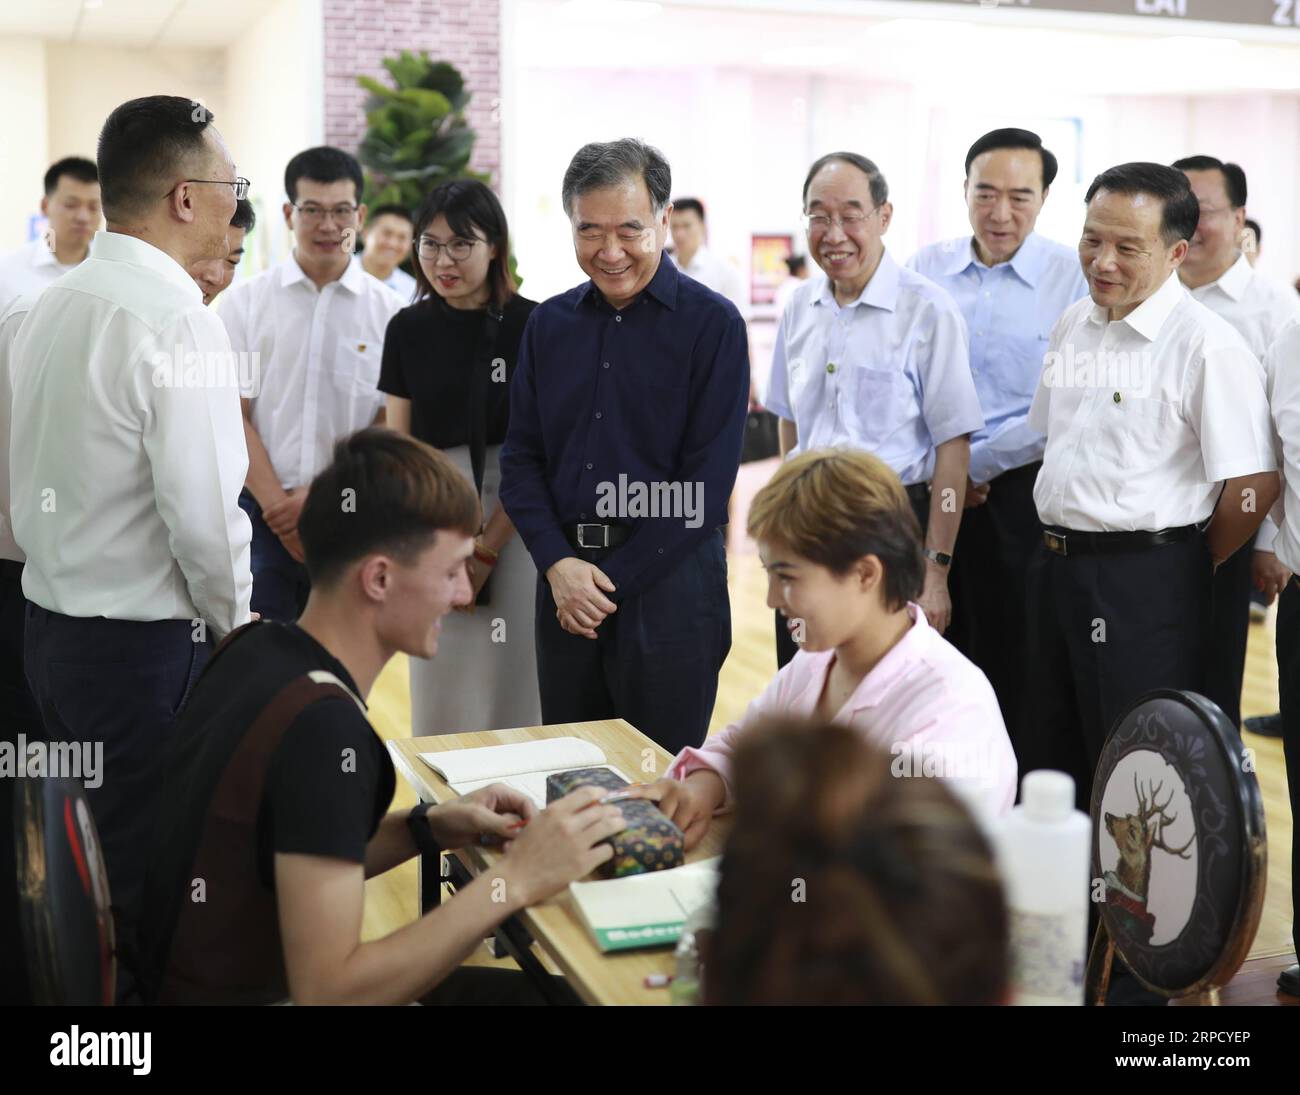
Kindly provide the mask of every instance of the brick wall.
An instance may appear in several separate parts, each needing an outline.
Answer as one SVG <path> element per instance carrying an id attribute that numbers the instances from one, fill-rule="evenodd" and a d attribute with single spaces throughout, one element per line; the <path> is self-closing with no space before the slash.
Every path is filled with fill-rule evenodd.
<path id="1" fill-rule="evenodd" d="M 363 107 L 367 93 L 355 84 L 356 75 L 370 75 L 386 84 L 392 81 L 380 62 L 405 48 L 417 53 L 425 49 L 433 60 L 447 61 L 459 69 L 472 96 L 466 115 L 477 134 L 470 167 L 491 173 L 493 185 L 499 185 L 500 157 L 500 126 L 494 119 L 500 88 L 500 51 L 499 0 L 323 0 L 324 23 L 325 127 L 326 143 L 354 152 L 365 131 Z"/>

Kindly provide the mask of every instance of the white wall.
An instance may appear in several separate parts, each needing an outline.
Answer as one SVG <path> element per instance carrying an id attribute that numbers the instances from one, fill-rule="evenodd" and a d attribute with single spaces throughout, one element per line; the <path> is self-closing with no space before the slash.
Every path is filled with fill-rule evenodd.
<path id="1" fill-rule="evenodd" d="M 750 233 L 779 231 L 798 233 L 801 183 L 810 161 L 839 147 L 861 152 L 876 161 L 889 181 L 895 214 L 886 243 L 902 259 L 923 243 L 969 231 L 961 190 L 965 150 L 978 135 L 997 126 L 1018 125 L 1038 130 L 1061 159 L 1061 171 L 1038 224 L 1042 234 L 1073 244 L 1082 224 L 1084 192 L 1094 175 L 1113 164 L 1139 159 L 1165 163 L 1200 152 L 1243 164 L 1250 184 L 1249 211 L 1264 227 L 1261 269 L 1288 282 L 1300 271 L 1300 224 L 1293 197 L 1300 170 L 1300 97 L 1294 93 L 1245 93 L 1198 96 L 1093 96 L 1046 91 L 1026 102 L 1024 96 L 995 90 L 963 98 L 934 87 L 764 71 L 560 70 L 523 67 L 516 74 L 505 158 L 513 167 L 506 201 L 529 296 L 549 295 L 581 280 L 559 203 L 560 183 L 568 158 L 585 141 L 631 135 L 657 143 L 673 165 L 674 194 L 699 196 L 708 206 L 712 246 L 747 272 Z"/>
<path id="2" fill-rule="evenodd" d="M 284 199 L 283 175 L 288 160 L 300 150 L 323 143 L 323 49 L 319 0 L 272 0 L 261 19 L 225 51 L 225 112 L 215 120 L 232 152 L 238 171 L 252 182 L 250 194 L 259 222 L 240 276 L 256 272 L 287 254 L 291 245 L 281 212 Z"/>
<path id="3" fill-rule="evenodd" d="M 106 118 L 116 106 L 131 99 L 158 94 L 175 95 L 198 101 L 220 117 L 224 109 L 224 60 L 220 51 L 133 48 L 127 46 L 91 44 L 46 43 L 49 160 L 74 154 L 94 160 L 99 133 Z"/>
<path id="4" fill-rule="evenodd" d="M 3 137 L 0 141 L 0 252 L 11 250 L 26 241 L 29 215 L 39 214 L 43 175 L 50 162 L 46 129 L 46 63 L 44 47 L 39 39 L 2 37 L 0 41 L 0 116 L 3 120 Z"/>

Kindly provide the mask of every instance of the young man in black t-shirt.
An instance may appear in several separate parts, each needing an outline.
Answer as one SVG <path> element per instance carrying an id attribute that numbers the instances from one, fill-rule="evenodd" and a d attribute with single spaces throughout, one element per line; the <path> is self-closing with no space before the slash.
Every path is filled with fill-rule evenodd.
<path id="1" fill-rule="evenodd" d="M 402 1003 L 420 999 L 442 984 L 468 954 L 507 916 L 564 888 L 612 855 L 607 839 L 624 825 L 616 807 L 598 805 L 598 789 L 582 789 L 536 815 L 531 800 L 500 784 L 442 805 L 387 814 L 395 783 L 393 763 L 366 718 L 364 698 L 394 652 L 429 658 L 437 652 L 441 617 L 471 599 L 465 567 L 481 517 L 473 488 L 441 452 L 390 430 L 371 428 L 338 442 L 333 463 L 314 480 L 299 525 L 313 590 L 298 624 L 256 622 L 232 634 L 201 676 L 173 733 L 164 807 L 151 862 L 138 962 L 147 1000 L 165 1003 Z M 365 880 L 415 856 L 417 837 L 449 850 L 485 837 L 510 844 L 498 866 L 414 923 L 376 941 L 361 942 Z"/>

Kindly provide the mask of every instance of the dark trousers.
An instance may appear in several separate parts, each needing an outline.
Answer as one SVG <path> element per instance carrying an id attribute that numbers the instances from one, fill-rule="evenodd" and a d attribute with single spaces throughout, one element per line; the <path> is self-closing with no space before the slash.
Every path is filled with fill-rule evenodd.
<path id="1" fill-rule="evenodd" d="M 669 574 L 644 592 L 618 601 L 618 608 L 598 626 L 594 640 L 563 631 L 556 617 L 556 606 L 545 575 L 538 575 L 535 630 L 542 719 L 546 724 L 623 718 L 671 753 L 704 742 L 716 697 L 718 676 L 731 646 L 731 624 L 723 530 L 715 530 Z M 574 549 L 575 556 L 598 565 L 619 548 L 596 550 Z"/>
<path id="2" fill-rule="evenodd" d="M 786 619 L 778 609 L 774 612 L 775 624 L 776 650 L 778 670 L 788 664 L 799 650 L 799 646 L 791 636 Z M 928 526 L 930 499 L 927 484 L 917 484 L 906 489 L 920 528 L 923 542 Z"/>
<path id="3" fill-rule="evenodd" d="M 1030 564 L 1042 542 L 1042 527 L 1033 498 L 1033 488 L 1041 463 L 1037 462 L 1005 473 L 992 480 L 986 503 L 964 510 L 950 575 L 953 616 L 946 637 L 986 674 L 995 691 L 1007 726 L 1015 731 L 1025 685 L 1027 576 Z"/>
<path id="4" fill-rule="evenodd" d="M 278 537 L 263 521 L 261 507 L 247 489 L 241 492 L 239 504 L 249 516 L 252 529 L 250 564 L 253 580 L 250 608 L 264 619 L 290 623 L 296 621 L 305 607 L 310 589 L 306 568 L 292 557 Z"/>
<path id="5" fill-rule="evenodd" d="M 34 739 L 42 735 L 40 717 L 25 676 L 23 651 L 26 604 L 21 585 L 22 564 L 11 560 L 0 560 L 0 740 L 16 741 L 19 733 Z"/>
<path id="6" fill-rule="evenodd" d="M 1104 743 L 1115 723 L 1142 695 L 1159 687 L 1203 691 L 1204 637 L 1210 610 L 1212 564 L 1201 535 L 1182 542 L 1123 553 L 1058 556 L 1040 545 L 1031 564 L 1028 582 L 1027 674 L 1017 739 L 1021 773 L 1047 767 L 1067 772 L 1075 779 L 1079 809 L 1089 811 L 1093 776 Z"/>
<path id="7" fill-rule="evenodd" d="M 1282 592 L 1279 602 L 1276 631 L 1276 649 L 1278 662 L 1280 707 L 1284 753 L 1293 827 L 1300 831 L 1300 713 L 1300 586 L 1294 577 Z M 1300 840 L 1293 836 L 1291 873 L 1293 908 L 1293 941 L 1300 954 Z"/>
<path id="8" fill-rule="evenodd" d="M 1253 537 L 1215 571 L 1213 582 L 1211 620 L 1206 636 L 1207 642 L 1205 679 L 1205 695 L 1219 706 L 1234 726 L 1241 727 L 1240 707 L 1248 639 L 1254 541 Z"/>
<path id="9" fill-rule="evenodd" d="M 145 622 L 64 616 L 29 603 L 27 610 L 25 645 L 26 672 L 50 741 L 89 742 L 103 747 L 98 786 L 86 787 L 108 872 L 112 904 L 128 933 L 136 922 L 166 771 L 166 756 L 172 725 L 210 653 L 208 642 L 194 642 L 194 625 L 188 620 Z"/>

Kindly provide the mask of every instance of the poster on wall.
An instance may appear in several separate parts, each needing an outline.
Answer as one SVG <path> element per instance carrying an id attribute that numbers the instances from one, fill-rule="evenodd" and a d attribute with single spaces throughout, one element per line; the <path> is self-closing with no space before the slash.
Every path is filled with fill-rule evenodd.
<path id="1" fill-rule="evenodd" d="M 775 303 L 777 286 L 790 275 L 785 262 L 793 253 L 793 236 L 789 234 L 756 234 L 752 234 L 751 257 L 751 302 L 755 310 L 770 311 Z"/>

